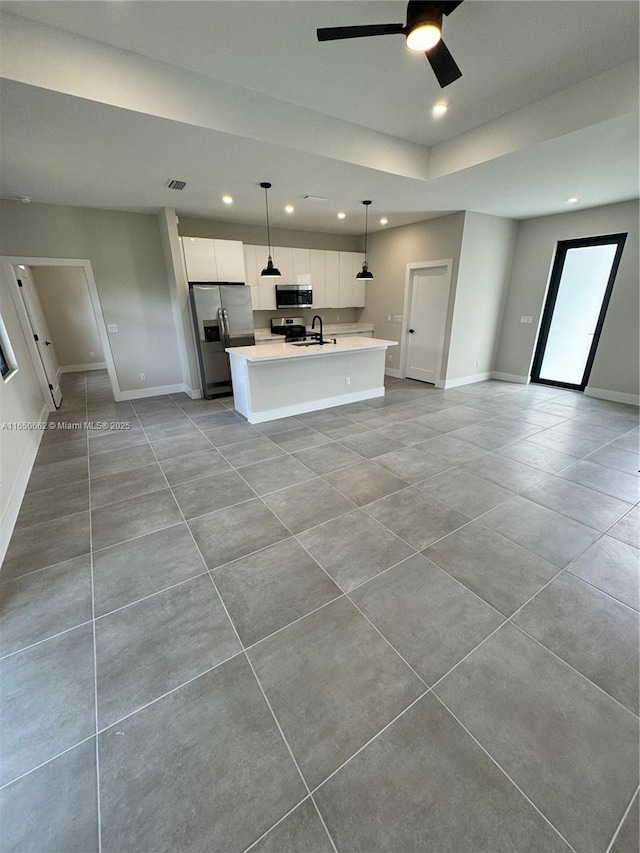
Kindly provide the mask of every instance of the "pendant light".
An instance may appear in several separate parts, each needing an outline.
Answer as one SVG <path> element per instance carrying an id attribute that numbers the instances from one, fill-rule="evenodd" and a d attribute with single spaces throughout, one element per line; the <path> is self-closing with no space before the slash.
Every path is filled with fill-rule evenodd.
<path id="1" fill-rule="evenodd" d="M 368 206 L 372 204 L 371 200 L 363 200 L 362 203 L 365 207 L 365 228 L 364 249 L 365 259 L 363 263 L 362 268 L 356 275 L 356 279 L 361 280 L 373 280 L 374 277 L 372 273 L 368 268 L 367 253 L 368 220 Z"/>
<path id="2" fill-rule="evenodd" d="M 261 272 L 261 278 L 278 278 L 282 276 L 278 268 L 274 266 L 271 253 L 270 228 L 269 219 L 268 198 L 267 194 L 272 185 L 267 182 L 261 182 L 260 186 L 264 189 L 265 193 L 266 220 L 267 228 L 268 254 L 268 260 L 267 265 Z"/>

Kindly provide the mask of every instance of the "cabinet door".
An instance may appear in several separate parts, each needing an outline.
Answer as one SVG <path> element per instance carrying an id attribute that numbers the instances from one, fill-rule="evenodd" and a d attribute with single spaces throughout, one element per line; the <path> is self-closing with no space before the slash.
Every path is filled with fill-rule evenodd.
<path id="1" fill-rule="evenodd" d="M 281 271 L 281 277 L 278 283 L 285 284 L 291 284 L 295 283 L 293 263 L 293 249 L 289 247 L 273 247 L 274 257 L 274 265 Z"/>
<path id="2" fill-rule="evenodd" d="M 340 307 L 339 302 L 339 253 L 336 251 L 325 251 L 325 307 L 335 308 Z"/>
<path id="3" fill-rule="evenodd" d="M 353 296 L 352 305 L 355 307 L 365 307 L 366 291 L 367 285 L 367 280 L 356 279 L 357 273 L 361 271 L 365 258 L 364 253 L 352 253 L 353 265 L 353 269 L 352 292 Z"/>
<path id="4" fill-rule="evenodd" d="M 353 304 L 353 253 L 347 252 L 339 252 L 339 298 L 338 307 L 351 307 Z"/>
<path id="5" fill-rule="evenodd" d="M 213 239 L 183 237 L 182 240 L 187 277 L 190 282 L 214 282 L 219 280 Z"/>
<path id="6" fill-rule="evenodd" d="M 245 282 L 246 278 L 244 259 L 243 245 L 241 241 L 221 240 L 213 240 L 219 281 L 240 282 Z"/>
<path id="7" fill-rule="evenodd" d="M 326 298 L 325 271 L 325 251 L 321 250 L 310 250 L 310 270 L 311 282 L 313 293 L 313 308 L 322 308 L 327 307 Z"/>
<path id="8" fill-rule="evenodd" d="M 243 248 L 245 271 L 245 277 L 246 284 L 254 288 L 258 286 L 258 276 L 256 252 L 256 246 L 248 245 L 244 245 Z"/>
<path id="9" fill-rule="evenodd" d="M 305 284 L 309 282 L 310 278 L 310 249 L 293 248 L 293 272 L 294 276 L 293 283 L 298 284 Z"/>

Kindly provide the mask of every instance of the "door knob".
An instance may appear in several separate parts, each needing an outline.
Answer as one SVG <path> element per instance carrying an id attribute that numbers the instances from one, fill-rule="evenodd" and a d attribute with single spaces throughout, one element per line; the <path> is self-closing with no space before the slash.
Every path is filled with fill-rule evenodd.
<path id="1" fill-rule="evenodd" d="M 408 330 L 410 334 L 413 334 L 415 330 L 412 328 L 411 328 Z"/>

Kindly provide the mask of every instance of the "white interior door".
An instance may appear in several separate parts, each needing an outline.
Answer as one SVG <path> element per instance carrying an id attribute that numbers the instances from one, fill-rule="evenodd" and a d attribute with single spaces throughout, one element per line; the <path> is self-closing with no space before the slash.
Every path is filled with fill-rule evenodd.
<path id="1" fill-rule="evenodd" d="M 414 270 L 410 283 L 409 292 L 410 307 L 408 328 L 406 329 L 407 345 L 407 358 L 406 377 L 434 384 L 439 381 L 449 292 L 449 273 L 446 266 Z"/>
<path id="2" fill-rule="evenodd" d="M 56 408 L 60 407 L 62 400 L 62 394 L 59 383 L 58 370 L 59 366 L 57 358 L 41 303 L 28 270 L 16 269 L 16 274 L 21 294 L 39 355 L 42 363 L 54 404 Z"/>

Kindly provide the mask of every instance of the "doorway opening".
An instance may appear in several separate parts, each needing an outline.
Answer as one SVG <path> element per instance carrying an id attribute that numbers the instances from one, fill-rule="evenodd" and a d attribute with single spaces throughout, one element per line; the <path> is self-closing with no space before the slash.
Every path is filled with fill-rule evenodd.
<path id="1" fill-rule="evenodd" d="M 444 383 L 442 373 L 447 315 L 448 309 L 452 261 L 447 260 L 432 262 L 407 264 L 407 277 L 405 291 L 404 328 L 401 344 L 401 371 L 403 376 L 442 387 Z"/>
<path id="2" fill-rule="evenodd" d="M 58 409 L 62 403 L 60 379 L 63 373 L 107 369 L 114 401 L 121 397 L 105 323 L 90 262 L 85 260 L 5 257 L 1 261 L 8 265 L 15 287 L 13 291 L 14 301 L 44 396 Z"/>
<path id="3" fill-rule="evenodd" d="M 563 241 L 558 243 L 531 373 L 532 382 L 583 391 L 587 386 L 626 238 L 626 233 Z"/>

